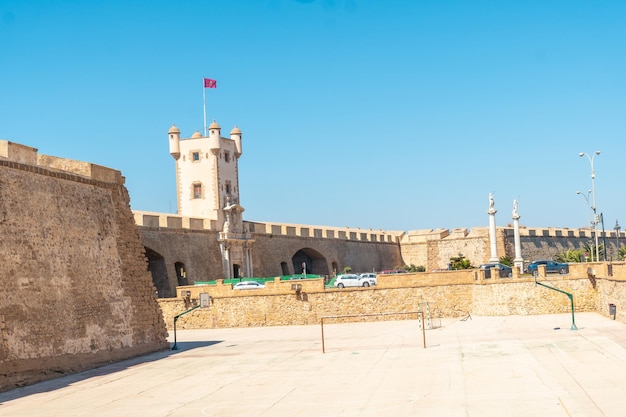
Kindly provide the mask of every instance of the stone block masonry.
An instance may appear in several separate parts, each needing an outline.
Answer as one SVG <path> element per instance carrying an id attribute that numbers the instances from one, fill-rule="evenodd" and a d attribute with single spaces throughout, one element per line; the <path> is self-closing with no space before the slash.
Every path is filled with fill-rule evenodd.
<path id="1" fill-rule="evenodd" d="M 368 288 L 324 289 L 323 282 L 314 280 L 304 285 L 300 294 L 290 289 L 291 282 L 269 282 L 266 289 L 245 291 L 232 290 L 230 285 L 206 285 L 179 287 L 179 291 L 190 291 L 192 303 L 203 291 L 211 296 L 210 308 L 201 308 L 181 317 L 177 324 L 177 329 L 202 329 L 213 328 L 319 324 L 322 316 L 363 315 L 417 311 L 420 303 L 428 303 L 433 317 L 496 316 L 571 313 L 571 305 L 568 297 L 562 293 L 536 285 L 534 277 L 515 273 L 513 278 L 485 279 L 483 270 L 467 270 L 426 273 L 378 275 L 378 286 Z M 608 303 L 616 304 L 618 321 L 626 321 L 626 264 L 590 264 L 571 264 L 569 275 L 550 275 L 539 280 L 574 295 L 575 312 L 596 312 L 608 316 Z M 159 300 L 167 326 L 172 329 L 173 317 L 189 307 L 189 303 L 180 298 Z M 417 319 L 409 315 L 390 315 L 343 319 L 350 321 L 357 321 Z"/>
<path id="2" fill-rule="evenodd" d="M 144 248 L 135 227 L 124 179 L 118 171 L 83 162 L 39 155 L 35 149 L 6 141 L 0 141 L 0 316 L 0 391 L 91 368 L 110 362 L 167 348 L 167 333 L 147 265 Z"/>

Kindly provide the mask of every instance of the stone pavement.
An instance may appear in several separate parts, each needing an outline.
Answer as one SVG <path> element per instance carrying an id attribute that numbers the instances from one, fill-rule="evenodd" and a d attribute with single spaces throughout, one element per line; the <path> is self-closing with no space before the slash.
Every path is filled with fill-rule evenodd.
<path id="1" fill-rule="evenodd" d="M 322 353 L 320 326 L 303 326 L 177 331 L 178 350 L 161 352 L 0 394 L 0 416 L 24 417 L 55 416 L 218 417 L 241 416 L 302 417 L 401 416 L 455 417 L 576 416 L 626 416 L 626 325 L 594 313 L 580 313 L 575 316 L 579 330 L 571 330 L 571 314 L 532 316 L 474 317 L 466 320 L 442 318 L 441 327 L 426 331 L 427 349 L 423 349 L 422 334 L 415 320 L 324 325 L 326 354 Z"/>

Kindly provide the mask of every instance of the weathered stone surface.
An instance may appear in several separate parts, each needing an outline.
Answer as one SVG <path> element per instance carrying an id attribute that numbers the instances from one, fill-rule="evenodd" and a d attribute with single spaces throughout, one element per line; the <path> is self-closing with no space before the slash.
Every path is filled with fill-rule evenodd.
<path id="1" fill-rule="evenodd" d="M 380 271 L 406 265 L 424 266 L 427 271 L 446 271 L 452 257 L 463 256 L 474 266 L 486 263 L 490 257 L 489 231 L 487 227 L 475 227 L 470 230 L 458 228 L 451 232 L 445 229 L 408 231 L 377 231 L 326 226 L 294 225 L 272 223 L 244 222 L 252 241 L 251 254 L 254 277 L 267 277 L 300 273 L 300 263 L 305 260 L 309 266 L 308 272 L 330 277 L 348 267 L 357 272 Z M 223 267 L 218 239 L 219 232 L 211 221 L 169 214 L 134 212 L 139 232 L 149 255 L 153 279 L 161 297 L 172 297 L 177 286 L 223 278 Z M 573 248 L 581 249 L 589 240 L 587 229 L 542 229 L 522 227 L 520 233 L 522 256 L 526 263 L 536 259 L 552 259 L 558 254 Z M 496 233 L 498 257 L 507 256 L 514 258 L 514 236 L 512 227 L 498 227 Z M 615 232 L 606 232 L 608 253 L 616 253 Z M 186 282 L 179 282 L 174 266 L 177 262 L 187 270 Z"/>
<path id="2" fill-rule="evenodd" d="M 209 308 L 200 308 L 180 317 L 176 327 L 183 329 L 287 325 L 317 324 L 323 316 L 372 315 L 360 318 L 341 318 L 345 321 L 368 320 L 415 319 L 416 315 L 392 315 L 388 313 L 413 312 L 426 309 L 421 303 L 428 303 L 432 317 L 462 317 L 468 315 L 529 315 L 563 313 L 571 312 L 571 303 L 566 294 L 537 285 L 531 276 L 496 279 L 484 279 L 480 270 L 408 274 L 378 275 L 378 287 L 343 289 L 324 289 L 321 280 L 313 280 L 298 293 L 291 290 L 290 282 L 270 282 L 265 290 L 233 291 L 230 285 L 210 285 L 181 287 L 178 291 L 191 291 L 191 304 L 179 298 L 159 300 L 168 329 L 173 327 L 173 318 L 191 306 L 203 291 L 213 297 Z M 541 282 L 572 294 L 576 312 L 596 311 L 608 315 L 608 303 L 615 304 L 619 313 L 617 319 L 624 321 L 626 304 L 626 267 L 621 263 L 612 265 L 613 275 L 609 276 L 607 264 L 578 264 L 571 266 L 569 275 L 550 275 Z M 597 273 L 595 278 L 588 276 L 589 267 Z"/>
<path id="3" fill-rule="evenodd" d="M 27 165 L 0 156 L 0 281 L 0 391 L 66 373 L 75 372 L 109 362 L 165 348 L 167 335 L 147 265 L 143 247 L 135 228 L 123 177 L 116 171 L 83 163 L 42 158 L 39 165 Z M 85 175 L 95 171 L 97 179 Z M 58 165 L 73 172 L 60 171 Z M 52 167 L 43 164 L 47 161 L 53 162 Z"/>

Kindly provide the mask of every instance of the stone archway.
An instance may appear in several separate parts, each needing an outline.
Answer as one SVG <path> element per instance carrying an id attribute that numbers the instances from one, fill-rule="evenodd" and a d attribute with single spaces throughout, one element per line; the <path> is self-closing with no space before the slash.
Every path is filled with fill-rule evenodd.
<path id="1" fill-rule="evenodd" d="M 292 262 L 294 274 L 302 274 L 304 269 L 302 265 L 306 265 L 306 274 L 328 275 L 329 273 L 327 260 L 324 256 L 315 250 L 310 248 L 304 248 L 297 251 L 292 258 Z"/>
<path id="2" fill-rule="evenodd" d="M 188 281 L 187 280 L 185 267 L 184 263 L 180 262 L 176 262 L 175 265 L 175 269 L 177 278 L 178 286 L 184 286 L 188 285 Z"/>
<path id="3" fill-rule="evenodd" d="M 167 298 L 172 297 L 176 294 L 172 294 L 169 283 L 165 261 L 162 255 L 155 251 L 145 246 L 145 251 L 148 262 L 148 270 L 151 274 L 153 283 L 157 290 L 157 296 L 160 298 Z"/>

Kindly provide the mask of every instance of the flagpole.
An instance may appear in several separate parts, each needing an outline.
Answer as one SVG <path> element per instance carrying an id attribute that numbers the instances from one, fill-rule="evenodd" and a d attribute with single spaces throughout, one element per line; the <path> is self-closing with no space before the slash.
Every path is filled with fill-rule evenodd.
<path id="1" fill-rule="evenodd" d="M 203 77 L 203 98 L 204 108 L 203 106 L 204 112 L 204 128 L 203 133 L 204 131 L 204 136 L 206 136 L 208 135 L 206 118 L 206 90 L 205 81 Z"/>

